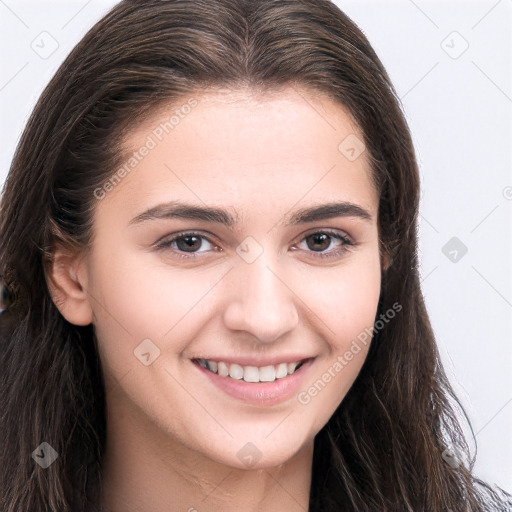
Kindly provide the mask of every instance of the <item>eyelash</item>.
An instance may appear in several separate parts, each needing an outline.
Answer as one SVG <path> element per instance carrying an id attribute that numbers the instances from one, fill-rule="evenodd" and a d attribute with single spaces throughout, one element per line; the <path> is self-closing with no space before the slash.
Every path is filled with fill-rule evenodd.
<path id="1" fill-rule="evenodd" d="M 314 235 L 320 234 L 324 234 L 341 241 L 342 245 L 336 250 L 326 253 L 310 251 L 318 257 L 322 259 L 332 259 L 342 255 L 356 244 L 347 237 L 342 235 L 336 231 L 327 229 L 312 232 L 303 237 L 300 242 Z M 170 245 L 178 240 L 191 236 L 195 236 L 207 240 L 211 245 L 217 245 L 209 239 L 209 238 L 198 232 L 191 231 L 189 232 L 182 232 L 175 235 L 170 238 L 156 244 L 156 250 L 164 250 L 170 247 Z M 189 260 L 198 258 L 200 253 L 188 253 L 176 251 L 176 257 Z"/>

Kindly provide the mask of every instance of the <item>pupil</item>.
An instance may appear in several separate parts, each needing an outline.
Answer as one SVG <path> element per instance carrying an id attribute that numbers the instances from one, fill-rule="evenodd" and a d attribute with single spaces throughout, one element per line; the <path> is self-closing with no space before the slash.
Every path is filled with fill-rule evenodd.
<path id="1" fill-rule="evenodd" d="M 328 247 L 330 242 L 329 238 L 330 238 L 328 234 L 323 233 L 319 233 L 311 236 L 315 241 L 315 244 L 319 243 L 322 244 L 322 241 L 324 246 L 318 250 L 323 250 L 327 248 Z M 314 249 L 314 247 L 309 246 L 310 249 Z"/>
<path id="2" fill-rule="evenodd" d="M 180 249 L 184 249 L 186 251 L 189 249 L 198 249 L 200 246 L 200 238 L 196 236 L 192 235 L 188 236 L 186 236 L 181 238 L 177 240 L 177 244 Z M 189 240 L 187 241 L 193 240 L 191 243 L 187 242 L 185 242 L 184 246 L 180 248 L 180 242 L 187 240 Z M 194 248 L 194 244 L 198 246 Z"/>

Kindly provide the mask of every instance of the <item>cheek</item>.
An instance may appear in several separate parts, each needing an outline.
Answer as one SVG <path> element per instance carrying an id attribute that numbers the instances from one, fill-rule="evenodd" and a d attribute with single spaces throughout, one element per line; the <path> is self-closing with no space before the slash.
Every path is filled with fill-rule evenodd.
<path id="1" fill-rule="evenodd" d="M 357 377 L 366 358 L 371 341 L 371 335 L 375 320 L 380 295 L 381 273 L 378 252 L 361 253 L 346 265 L 330 269 L 324 276 L 316 275 L 314 286 L 311 282 L 303 293 L 309 296 L 308 306 L 317 314 L 321 321 L 317 321 L 316 326 L 323 325 L 322 333 L 328 346 L 326 356 L 320 359 L 313 375 L 297 396 L 298 402 L 307 410 L 315 409 L 315 429 L 319 429 L 324 425 L 343 399 Z"/>
<path id="2" fill-rule="evenodd" d="M 371 327 L 374 322 L 380 295 L 381 277 L 380 264 L 377 251 L 350 255 L 353 259 L 347 260 L 344 264 L 334 267 L 315 271 L 312 279 L 305 276 L 298 278 L 302 284 L 298 294 L 304 302 L 318 317 L 318 324 L 322 323 L 324 327 L 323 333 L 330 343 L 332 349 L 336 351 L 342 350 L 354 338 L 366 328 Z"/>
<path id="3" fill-rule="evenodd" d="M 346 342 L 348 337 L 351 339 L 355 337 L 366 328 L 372 326 L 374 322 L 377 309 L 380 292 L 381 277 L 379 263 L 377 258 L 373 265 L 359 266 L 353 269 L 344 277 L 338 297 L 338 303 L 339 305 L 337 313 L 334 317 L 336 324 L 334 329 L 343 341 Z"/>
<path id="4" fill-rule="evenodd" d="M 159 351 L 158 364 L 172 364 L 173 355 L 181 353 L 196 336 L 198 331 L 217 310 L 213 309 L 219 304 L 225 284 L 221 281 L 228 268 L 222 265 L 208 269 L 171 267 L 162 260 L 139 251 L 121 249 L 122 244 L 111 244 L 93 256 L 90 272 L 94 278 L 92 293 L 96 300 L 92 300 L 95 317 L 94 323 L 102 358 L 115 375 L 120 376 L 134 368 L 140 370 L 144 368 L 135 357 L 143 341 L 149 339 Z"/>

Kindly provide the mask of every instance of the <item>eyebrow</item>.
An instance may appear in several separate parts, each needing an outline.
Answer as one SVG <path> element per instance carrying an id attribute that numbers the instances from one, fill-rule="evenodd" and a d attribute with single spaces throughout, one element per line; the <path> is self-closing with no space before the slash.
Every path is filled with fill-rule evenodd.
<path id="1" fill-rule="evenodd" d="M 231 228 L 235 226 L 240 220 L 239 215 L 234 215 L 227 210 L 215 207 L 209 207 L 177 201 L 160 204 L 142 213 L 131 220 L 130 225 L 143 223 L 152 220 L 172 219 L 176 218 L 202 221 L 221 224 Z M 291 226 L 338 217 L 355 217 L 369 222 L 373 220 L 371 214 L 361 206 L 348 202 L 332 202 L 300 209 L 291 215 L 285 215 L 285 227 Z"/>

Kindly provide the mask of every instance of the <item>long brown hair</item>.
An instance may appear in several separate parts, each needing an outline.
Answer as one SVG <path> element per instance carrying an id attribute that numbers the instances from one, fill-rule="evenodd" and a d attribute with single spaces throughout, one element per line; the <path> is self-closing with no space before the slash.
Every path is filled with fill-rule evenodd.
<path id="1" fill-rule="evenodd" d="M 418 170 L 412 141 L 397 95 L 382 64 L 362 32 L 329 0 L 124 0 L 93 27 L 63 63 L 43 93 L 22 135 L 3 191 L 0 222 L 0 272 L 13 300 L 0 316 L 1 509 L 5 512 L 82 512 L 99 509 L 98 503 L 105 438 L 105 397 L 103 377 L 93 326 L 79 327 L 66 322 L 50 298 L 46 278 L 56 242 L 81 251 L 92 243 L 92 214 L 97 203 L 94 193 L 120 164 L 121 144 L 127 131 L 159 106 L 208 87 L 247 87 L 266 91 L 292 85 L 323 93 L 348 108 L 362 130 L 372 163 L 372 175 L 380 194 L 378 225 L 381 251 L 393 261 L 383 274 L 377 317 L 398 303 L 403 309 L 384 329 L 376 330 L 363 369 L 337 410 L 316 437 L 309 512 L 472 511 L 503 510 L 512 504 L 507 493 L 495 490 L 472 475 L 473 462 L 458 418 L 463 411 L 444 373 L 421 292 L 417 258 Z M 31 453 L 45 441 L 60 455 L 56 462 L 45 470 L 33 461 Z M 448 449 L 458 454 L 462 464 L 448 464 L 444 455 Z"/>

